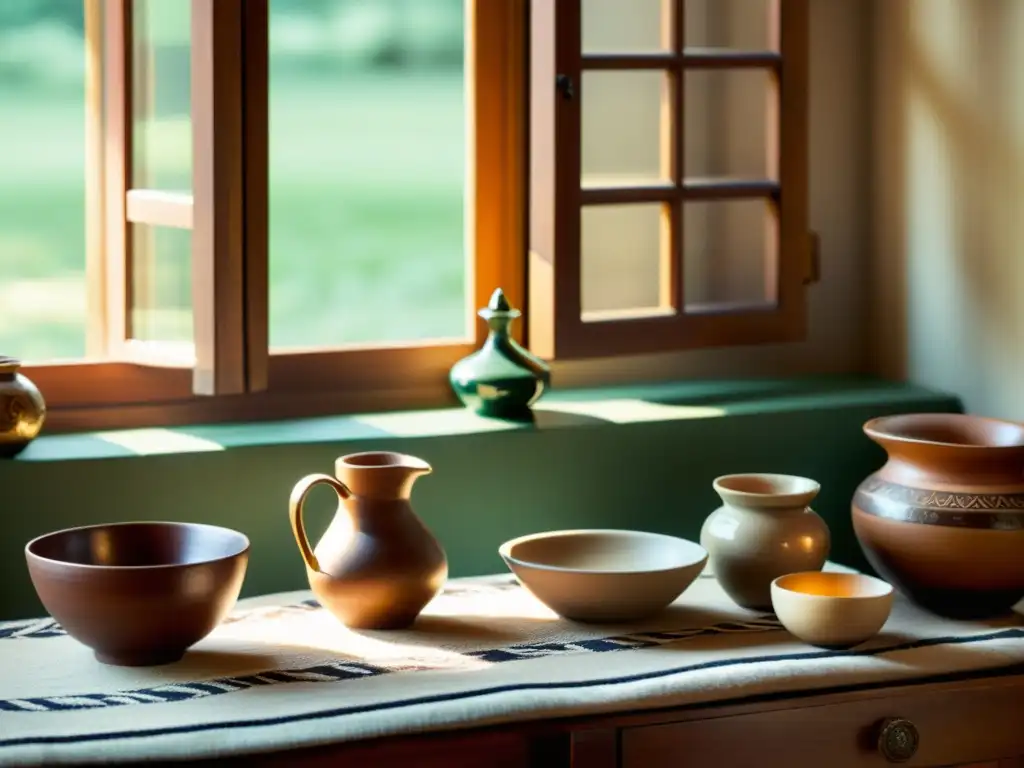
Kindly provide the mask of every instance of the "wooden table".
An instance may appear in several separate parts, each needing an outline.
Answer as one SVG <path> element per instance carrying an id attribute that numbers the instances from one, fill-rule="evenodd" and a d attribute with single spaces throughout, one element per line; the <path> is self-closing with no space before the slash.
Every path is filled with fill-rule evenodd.
<path id="1" fill-rule="evenodd" d="M 952 622 L 928 614 L 899 598 L 883 633 L 855 649 L 835 652 L 808 647 L 789 635 L 774 617 L 745 612 L 730 602 L 714 579 L 699 579 L 676 605 L 639 626 L 578 626 L 543 613 L 535 599 L 504 575 L 452 581 L 415 628 L 404 632 L 371 633 L 348 630 L 301 592 L 252 598 L 179 664 L 153 669 L 115 669 L 96 664 L 87 651 L 46 618 L 0 625 L 0 726 L 0 765 L 132 763 L 206 758 L 225 765 L 465 768 L 516 768 L 562 766 L 569 768 L 848 768 L 892 765 L 1024 768 L 1024 620 L 1018 615 L 985 622 Z"/>
<path id="2" fill-rule="evenodd" d="M 889 765 L 970 768 L 1024 768 L 1024 668 L 1008 674 L 828 694 L 610 716 L 577 720 L 543 721 L 493 729 L 480 729 L 351 743 L 334 747 L 243 757 L 217 764 L 256 766 L 352 766 L 438 768 L 684 768 L 865 768 Z"/>

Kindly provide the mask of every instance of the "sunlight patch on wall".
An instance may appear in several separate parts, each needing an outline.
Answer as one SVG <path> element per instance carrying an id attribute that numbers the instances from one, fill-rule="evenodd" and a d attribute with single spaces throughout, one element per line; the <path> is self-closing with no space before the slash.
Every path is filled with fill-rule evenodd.
<path id="1" fill-rule="evenodd" d="M 999 384 L 1020 379 L 1020 306 L 1016 289 L 1022 272 L 1019 252 L 1022 244 L 1019 201 L 1024 193 L 1024 81 L 1024 57 L 1017 42 L 1024 24 L 1022 3 L 979 0 L 907 0 L 905 86 L 899 107 L 903 112 L 905 238 L 908 334 L 907 359 L 913 379 L 958 392 L 970 408 L 1015 418 L 1021 407 L 1017 390 Z"/>
<path id="2" fill-rule="evenodd" d="M 467 409 L 434 410 L 363 415 L 353 418 L 357 421 L 396 437 L 410 437 L 469 434 L 517 429 L 521 425 L 482 417 Z"/>
<path id="3" fill-rule="evenodd" d="M 148 429 L 128 430 L 99 433 L 95 436 L 101 440 L 124 448 L 139 456 L 148 455 L 190 453 L 224 451 L 224 446 L 211 440 L 167 429 Z"/>
<path id="4" fill-rule="evenodd" d="M 1009 124 L 1014 138 L 1014 143 L 1019 157 L 1024 156 L 1024 45 L 1021 45 L 1021 36 L 1024 31 L 1024 2 L 1015 1 L 1010 4 L 1006 11 L 1008 18 L 1002 29 L 1004 37 L 1001 44 L 1007 58 L 1006 79 L 1005 86 L 1008 99 L 1007 111 Z"/>
<path id="5" fill-rule="evenodd" d="M 960 345 L 958 329 L 963 329 L 958 286 L 956 215 L 949 142 L 939 118 L 931 107 L 925 95 L 912 86 L 908 96 L 906 130 L 906 246 L 908 278 L 908 331 L 911 338 L 929 337 L 943 340 L 943 344 L 911 344 L 908 351 L 911 370 L 925 372 L 937 366 L 944 366 L 947 344 Z"/>
<path id="6" fill-rule="evenodd" d="M 900 0 L 907 3 L 907 26 L 911 45 L 921 63 L 928 68 L 929 72 L 960 97 L 968 98 L 972 90 L 972 68 L 967 65 L 977 41 L 977 27 L 972 23 L 971 0 Z"/>
<path id="7" fill-rule="evenodd" d="M 671 405 L 635 399 L 609 399 L 603 400 L 574 402 L 554 401 L 541 403 L 533 409 L 538 412 L 556 412 L 584 416 L 620 424 L 720 417 L 726 415 L 726 410 L 717 407 L 701 406 Z"/>

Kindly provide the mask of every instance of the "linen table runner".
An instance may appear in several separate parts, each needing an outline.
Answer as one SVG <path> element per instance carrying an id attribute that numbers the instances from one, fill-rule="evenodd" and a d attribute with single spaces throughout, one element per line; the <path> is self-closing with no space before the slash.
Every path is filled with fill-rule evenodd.
<path id="1" fill-rule="evenodd" d="M 0 623 L 0 764 L 107 763 L 145 759 L 197 758 L 304 747 L 374 737 L 538 719 L 741 699 L 747 696 L 894 683 L 955 672 L 1007 669 L 1024 663 L 1024 620 L 1019 615 L 989 622 L 956 622 L 935 618 L 898 597 L 891 617 L 880 636 L 850 651 L 825 651 L 796 642 L 771 615 L 748 612 L 731 603 L 712 576 L 704 575 L 658 618 L 634 625 L 580 625 L 559 619 L 508 576 L 451 580 L 411 631 L 349 631 L 315 603 L 308 591 L 241 600 L 229 619 L 176 664 L 143 669 L 102 666 L 51 619 Z"/>

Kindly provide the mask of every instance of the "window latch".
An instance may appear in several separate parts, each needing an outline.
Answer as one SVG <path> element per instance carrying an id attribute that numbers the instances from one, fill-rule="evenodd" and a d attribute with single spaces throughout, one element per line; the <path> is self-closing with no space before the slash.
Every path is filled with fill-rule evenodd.
<path id="1" fill-rule="evenodd" d="M 564 100 L 569 101 L 573 100 L 574 96 L 574 88 L 572 80 L 570 76 L 562 74 L 558 74 L 556 77 L 556 87 L 562 96 Z"/>
<path id="2" fill-rule="evenodd" d="M 808 233 L 808 258 L 807 273 L 804 280 L 805 285 L 814 284 L 820 282 L 821 276 L 820 253 L 820 235 L 816 232 L 812 231 Z"/>

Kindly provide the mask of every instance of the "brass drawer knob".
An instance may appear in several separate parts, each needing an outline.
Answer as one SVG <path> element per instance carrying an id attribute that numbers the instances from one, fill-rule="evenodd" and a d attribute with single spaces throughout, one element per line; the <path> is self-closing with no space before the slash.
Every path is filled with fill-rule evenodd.
<path id="1" fill-rule="evenodd" d="M 878 740 L 878 750 L 886 760 L 892 763 L 901 763 L 910 760 L 915 754 L 918 748 L 920 738 L 917 728 L 907 719 L 895 717 L 884 720 L 881 724 Z"/>

